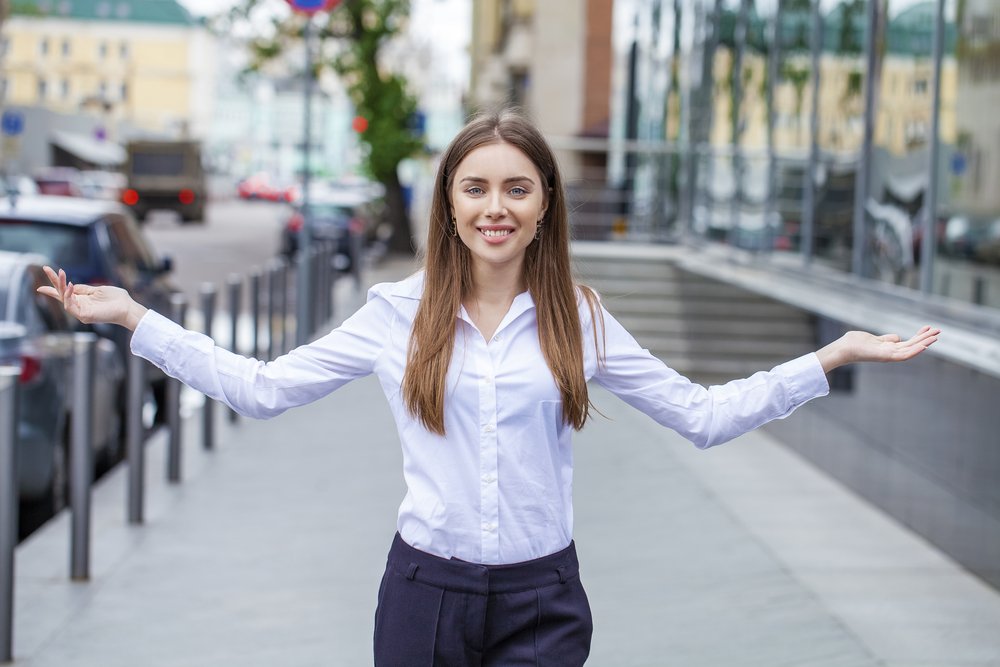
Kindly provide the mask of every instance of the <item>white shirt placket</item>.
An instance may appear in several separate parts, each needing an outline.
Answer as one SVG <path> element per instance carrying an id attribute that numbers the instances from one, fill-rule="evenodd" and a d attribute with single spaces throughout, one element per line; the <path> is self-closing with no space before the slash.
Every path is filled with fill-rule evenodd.
<path id="1" fill-rule="evenodd" d="M 481 545 L 484 562 L 499 562 L 499 516 L 497 412 L 496 373 L 492 358 L 485 340 L 477 333 L 474 354 L 479 374 L 479 428 L 480 470 Z"/>

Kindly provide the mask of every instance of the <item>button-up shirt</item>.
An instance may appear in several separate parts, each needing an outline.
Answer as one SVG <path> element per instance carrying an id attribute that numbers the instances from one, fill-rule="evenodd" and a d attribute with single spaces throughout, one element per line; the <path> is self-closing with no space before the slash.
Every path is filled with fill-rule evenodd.
<path id="1" fill-rule="evenodd" d="M 445 436 L 431 433 L 406 408 L 401 391 L 411 329 L 423 290 L 422 272 L 400 282 L 375 285 L 366 304 L 334 331 L 269 363 L 249 359 L 217 347 L 207 336 L 186 330 L 151 310 L 141 321 L 132 337 L 132 351 L 180 380 L 248 417 L 267 418 L 324 396 L 353 379 L 374 373 L 378 377 L 394 416 L 402 448 L 406 493 L 399 508 L 397 529 L 408 544 L 432 554 L 486 564 L 514 563 L 554 553 L 570 544 L 573 529 L 571 428 L 562 419 L 560 392 L 543 357 L 538 338 L 535 302 L 528 292 L 517 295 L 492 338 L 486 341 L 464 309 L 457 313 L 455 344 L 445 386 Z M 785 417 L 801 404 L 828 391 L 826 377 L 815 354 L 809 354 L 747 378 L 708 388 L 690 382 L 641 347 L 602 305 L 603 334 L 599 317 L 596 345 L 590 306 L 580 297 L 579 311 L 584 339 L 584 374 L 634 407 L 703 448 L 724 442 L 774 419 Z"/>

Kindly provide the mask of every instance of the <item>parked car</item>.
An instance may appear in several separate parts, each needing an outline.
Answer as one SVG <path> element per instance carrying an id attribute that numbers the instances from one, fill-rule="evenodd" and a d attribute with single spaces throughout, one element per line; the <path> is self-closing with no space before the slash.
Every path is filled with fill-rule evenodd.
<path id="1" fill-rule="evenodd" d="M 293 184 L 285 185 L 277 184 L 267 173 L 256 173 L 240 181 L 237 185 L 237 193 L 240 199 L 249 200 L 260 200 L 289 203 L 293 202 L 299 195 L 299 188 Z"/>
<path id="2" fill-rule="evenodd" d="M 69 197 L 84 197 L 86 192 L 81 172 L 75 168 L 67 167 L 48 167 L 39 170 L 33 175 L 39 194 Z"/>
<path id="3" fill-rule="evenodd" d="M 50 284 L 41 267 L 48 259 L 35 255 L 0 252 L 0 325 L 8 342 L 10 333 L 23 337 L 15 349 L 6 349 L 21 366 L 18 420 L 18 488 L 21 502 L 44 503 L 53 511 L 61 509 L 66 502 L 70 427 L 72 416 L 73 350 L 72 327 L 58 302 L 35 292 L 38 286 Z M 122 451 L 122 414 L 119 408 L 125 377 L 124 364 L 113 342 L 98 337 L 96 355 L 92 418 L 95 461 L 103 466 L 119 459 Z"/>
<path id="4" fill-rule="evenodd" d="M 287 257 L 292 258 L 299 249 L 300 236 L 308 218 L 312 240 L 332 240 L 335 244 L 334 265 L 337 270 L 350 271 L 355 261 L 354 253 L 363 244 L 366 231 L 371 227 L 371 218 L 366 208 L 370 202 L 369 197 L 361 191 L 334 189 L 318 189 L 311 193 L 308 207 L 298 202 L 282 228 L 281 251 Z M 351 239 L 356 236 L 357 242 Z"/>
<path id="5" fill-rule="evenodd" d="M 169 257 L 161 259 L 156 257 L 136 221 L 122 205 L 114 202 L 42 196 L 17 198 L 13 204 L 9 199 L 0 200 L 0 250 L 38 253 L 50 259 L 54 265 L 63 268 L 71 281 L 98 285 L 107 284 L 122 287 L 138 302 L 161 313 L 168 313 L 171 295 L 178 290 L 168 277 L 173 265 Z M 129 333 L 122 328 L 112 325 L 93 325 L 93 330 L 115 343 L 124 362 L 128 357 Z M 150 370 L 150 379 L 157 405 L 161 406 L 166 377 L 159 371 Z M 158 419 L 163 417 L 162 411 L 157 410 Z"/>

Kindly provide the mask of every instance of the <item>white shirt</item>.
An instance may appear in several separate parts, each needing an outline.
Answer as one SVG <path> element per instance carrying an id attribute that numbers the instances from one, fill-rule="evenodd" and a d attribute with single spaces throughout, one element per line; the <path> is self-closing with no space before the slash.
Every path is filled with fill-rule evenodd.
<path id="1" fill-rule="evenodd" d="M 353 379 L 374 373 L 379 379 L 395 419 L 402 447 L 406 493 L 398 512 L 398 530 L 406 543 L 431 554 L 487 564 L 514 563 L 554 553 L 570 544 L 573 529 L 571 428 L 562 421 L 560 395 L 538 343 L 535 304 L 527 292 L 517 295 L 491 340 L 486 341 L 463 309 L 456 319 L 456 341 L 447 378 L 445 405 L 445 437 L 430 433 L 406 411 L 400 389 L 406 361 L 409 335 L 422 292 L 422 272 L 400 282 L 375 285 L 369 292 L 368 302 L 336 330 L 267 364 L 217 348 L 208 336 L 185 330 L 152 310 L 142 319 L 132 337 L 132 351 L 189 385 L 249 417 L 267 418 L 324 396 Z M 776 418 L 783 418 L 804 402 L 828 392 L 826 377 L 814 353 L 750 377 L 707 389 L 684 378 L 642 348 L 608 312 L 604 311 L 606 362 L 598 365 L 589 306 L 580 298 L 585 376 L 702 448 L 722 443 Z"/>

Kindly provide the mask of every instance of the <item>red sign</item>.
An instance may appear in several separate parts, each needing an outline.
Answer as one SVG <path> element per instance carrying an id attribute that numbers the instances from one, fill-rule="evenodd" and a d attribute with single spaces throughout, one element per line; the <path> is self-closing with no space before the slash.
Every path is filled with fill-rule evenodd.
<path id="1" fill-rule="evenodd" d="M 341 0 L 286 0 L 293 10 L 300 13 L 313 14 L 320 11 L 327 11 L 333 9 Z"/>

